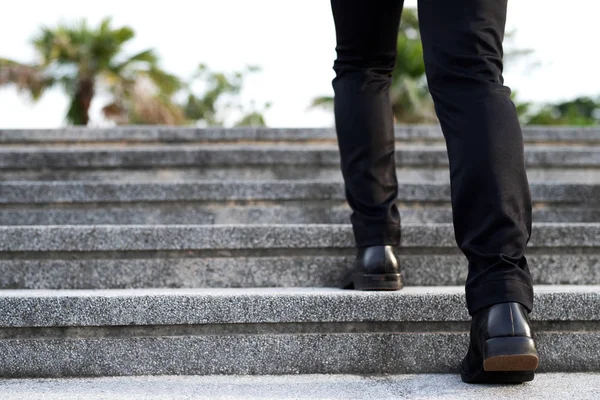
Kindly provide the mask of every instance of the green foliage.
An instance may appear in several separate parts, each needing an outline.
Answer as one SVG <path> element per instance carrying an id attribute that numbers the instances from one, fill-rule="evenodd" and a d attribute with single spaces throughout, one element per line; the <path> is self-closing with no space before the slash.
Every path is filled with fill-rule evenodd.
<path id="1" fill-rule="evenodd" d="M 322 96 L 314 98 L 309 108 L 315 108 L 320 107 L 326 109 L 331 109 L 332 111 L 334 104 L 334 97 L 328 96 Z"/>
<path id="2" fill-rule="evenodd" d="M 25 65 L 11 60 L 0 58 L 0 86 L 14 84 L 19 92 L 30 95 L 33 101 L 37 101 L 44 94 L 45 90 L 55 84 L 55 80 L 51 77 L 46 75 L 41 67 L 34 65 Z"/>
<path id="3" fill-rule="evenodd" d="M 437 121 L 435 114 L 433 102 L 428 90 L 425 72 L 425 68 L 417 12 L 413 9 L 404 9 L 397 41 L 397 52 L 395 68 L 392 74 L 392 83 L 390 89 L 390 95 L 392 103 L 392 108 L 396 122 L 413 124 L 422 123 L 432 123 Z"/>
<path id="4" fill-rule="evenodd" d="M 397 52 L 395 68 L 391 76 L 396 79 L 402 76 L 408 76 L 414 79 L 422 79 L 425 75 L 425 66 L 423 60 L 423 50 L 420 37 L 419 26 L 416 12 L 413 8 L 404 10 L 397 40 Z"/>
<path id="5" fill-rule="evenodd" d="M 396 64 L 392 74 L 392 80 L 390 88 L 390 96 L 392 103 L 392 108 L 397 123 L 428 123 L 437 121 L 434 110 L 433 102 L 427 88 L 423 58 L 423 51 L 421 43 L 418 20 L 416 10 L 412 9 L 404 9 L 398 35 Z M 317 107 L 327 109 L 333 109 L 334 97 L 322 96 L 314 99 L 310 107 Z"/>
<path id="6" fill-rule="evenodd" d="M 405 123 L 428 123 L 437 121 L 434 111 L 433 102 L 428 92 L 423 59 L 423 51 L 420 38 L 418 18 L 414 9 L 404 9 L 397 42 L 397 51 L 396 66 L 392 74 L 392 81 L 390 92 L 393 110 L 396 122 Z M 519 102 L 515 91 L 511 97 L 516 107 L 517 113 L 523 124 L 564 125 L 590 125 L 599 123 L 599 102 L 588 98 L 580 98 L 570 101 L 542 106 L 527 102 Z M 508 32 L 505 36 L 505 47 L 509 47 L 504 56 L 504 63 L 512 65 L 523 60 L 527 62 L 527 69 L 535 68 L 538 64 L 529 60 L 534 50 L 514 48 L 514 32 Z M 322 96 L 314 99 L 310 107 L 317 107 L 327 109 L 333 109 L 334 99 L 328 96 Z"/>
<path id="7" fill-rule="evenodd" d="M 249 74 L 258 71 L 258 67 L 248 67 L 243 71 L 230 74 L 209 71 L 206 66 L 201 65 L 190 83 L 184 83 L 177 77 L 159 68 L 159 59 L 153 49 L 147 49 L 130 56 L 123 55 L 123 47 L 136 36 L 130 27 L 113 28 L 110 18 L 105 18 L 96 28 L 90 27 L 85 20 L 72 24 L 61 24 L 55 27 L 42 27 L 32 41 L 37 57 L 36 63 L 28 64 L 0 58 L 0 85 L 15 85 L 19 92 L 27 94 L 35 101 L 39 100 L 46 89 L 59 84 L 69 97 L 69 108 L 65 119 L 71 124 L 86 125 L 89 121 L 89 110 L 91 103 L 99 92 L 108 95 L 111 99 L 102 109 L 105 117 L 119 124 L 179 124 L 202 123 L 209 125 L 223 125 L 233 109 L 242 114 L 235 125 L 266 125 L 262 112 L 271 106 L 266 104 L 258 111 L 253 104 L 251 110 L 244 110 L 239 101 L 239 97 L 245 77 Z M 199 96 L 191 89 L 199 80 L 207 89 Z M 183 104 L 175 100 L 183 94 L 186 99 Z"/>
<path id="8" fill-rule="evenodd" d="M 55 85 L 61 85 L 70 99 L 70 105 L 66 118 L 69 123 L 83 126 L 89 122 L 89 109 L 92 101 L 99 91 L 108 93 L 113 98 L 103 109 L 106 117 L 121 123 L 128 123 L 132 121 L 147 123 L 180 123 L 184 121 L 182 112 L 170 102 L 170 96 L 182 87 L 178 78 L 162 70 L 158 65 L 158 58 L 152 50 L 145 50 L 127 58 L 123 55 L 123 46 L 134 37 L 134 31 L 128 27 L 112 28 L 110 18 L 104 18 L 97 28 L 90 27 L 85 20 L 72 25 L 62 24 L 55 27 L 42 27 L 32 41 L 38 60 L 32 64 L 26 64 L 4 59 L 0 61 L 0 85 L 15 84 L 20 92 L 29 93 L 33 100 L 38 100 L 46 89 Z"/>
<path id="9" fill-rule="evenodd" d="M 262 113 L 255 111 L 246 114 L 238 121 L 235 124 L 236 127 L 247 126 L 266 126 L 266 122 Z"/>
<path id="10" fill-rule="evenodd" d="M 580 97 L 573 100 L 561 102 L 554 104 L 546 104 L 536 111 L 526 114 L 526 123 L 530 125 L 561 125 L 584 126 L 590 126 L 600 124 L 600 98 L 595 100 L 588 97 Z"/>
<path id="11" fill-rule="evenodd" d="M 513 90 L 511 93 L 511 99 L 516 109 L 519 120 L 521 124 L 526 124 L 534 106 L 531 102 L 523 102 L 518 99 L 518 92 Z"/>
<path id="12" fill-rule="evenodd" d="M 243 71 L 235 71 L 229 74 L 218 72 L 210 71 L 206 65 L 201 64 L 194 75 L 186 90 L 186 101 L 183 107 L 186 118 L 197 124 L 212 126 L 224 126 L 233 111 L 243 114 L 233 125 L 238 126 L 265 126 L 264 111 L 271 107 L 269 103 L 263 105 L 261 110 L 257 110 L 253 101 L 251 105 L 251 110 L 246 110 L 241 103 L 239 97 L 245 78 L 250 74 L 261 71 L 257 66 L 247 66 Z M 194 89 L 198 80 L 203 83 L 204 89 L 199 96 Z"/>

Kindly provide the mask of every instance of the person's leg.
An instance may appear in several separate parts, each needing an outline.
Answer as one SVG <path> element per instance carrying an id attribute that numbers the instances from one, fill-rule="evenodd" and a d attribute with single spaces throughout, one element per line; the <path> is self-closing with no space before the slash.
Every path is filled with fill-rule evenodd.
<path id="1" fill-rule="evenodd" d="M 491 382 L 521 382 L 531 380 L 538 361 L 527 315 L 533 307 L 532 281 L 524 252 L 531 233 L 531 197 L 525 169 L 523 139 L 515 108 L 510 98 L 510 90 L 503 85 L 502 44 L 505 26 L 507 0 L 419 0 L 419 13 L 427 78 L 446 141 L 450 164 L 451 192 L 455 233 L 457 242 L 469 261 L 469 272 L 466 287 L 467 306 L 473 318 L 471 329 L 471 344 L 461 367 L 463 380 L 470 383 Z"/>
<path id="2" fill-rule="evenodd" d="M 419 0 L 419 13 L 427 76 L 430 89 L 446 141 L 450 164 L 451 190 L 455 235 L 459 246 L 469 260 L 469 271 L 466 287 L 467 304 L 471 315 L 484 308 L 501 302 L 518 301 L 530 312 L 533 305 L 532 280 L 524 253 L 531 231 L 531 195 L 525 169 L 523 139 L 515 108 L 510 98 L 510 89 L 503 85 L 502 44 L 505 26 L 507 0 Z"/>
<path id="3" fill-rule="evenodd" d="M 335 119 L 346 198 L 352 210 L 351 221 L 357 248 L 364 248 L 370 246 L 387 245 L 398 246 L 400 241 L 400 217 L 396 202 L 398 191 L 395 160 L 394 122 L 389 94 L 389 89 L 396 56 L 396 47 L 399 24 L 403 4 L 403 0 L 331 0 L 337 39 L 337 58 L 334 64 L 336 75 L 333 84 L 335 95 Z"/>

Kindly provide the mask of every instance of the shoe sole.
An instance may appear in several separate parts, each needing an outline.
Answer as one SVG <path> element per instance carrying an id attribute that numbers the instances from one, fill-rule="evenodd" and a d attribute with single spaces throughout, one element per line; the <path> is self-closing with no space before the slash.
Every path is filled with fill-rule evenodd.
<path id="1" fill-rule="evenodd" d="M 365 274 L 354 274 L 353 277 L 354 288 L 357 290 L 368 291 L 393 291 L 402 289 L 403 286 L 400 274 L 375 274 L 371 275 Z"/>
<path id="2" fill-rule="evenodd" d="M 533 339 L 525 337 L 502 337 L 489 339 L 484 343 L 484 351 L 483 370 L 489 372 L 533 371 L 537 370 L 539 363 L 539 359 Z"/>
<path id="3" fill-rule="evenodd" d="M 492 372 L 480 370 L 469 374 L 461 371 L 461 379 L 464 383 L 475 384 L 519 384 L 533 380 L 535 375 L 534 371 L 502 371 Z"/>

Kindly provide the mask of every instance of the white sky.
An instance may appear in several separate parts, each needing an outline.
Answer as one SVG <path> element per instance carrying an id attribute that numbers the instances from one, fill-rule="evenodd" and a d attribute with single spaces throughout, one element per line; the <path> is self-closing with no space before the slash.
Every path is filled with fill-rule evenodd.
<path id="1" fill-rule="evenodd" d="M 297 127 L 330 126 L 334 123 L 331 113 L 318 110 L 306 110 L 313 97 L 332 94 L 331 84 L 335 42 L 333 21 L 328 0 L 283 1 L 279 0 L 180 0 L 135 2 L 131 0 L 107 0 L 95 2 L 76 0 L 29 1 L 24 0 L 7 4 L 0 16 L 0 56 L 24 62 L 33 61 L 33 51 L 29 41 L 40 25 L 53 25 L 61 21 L 71 21 L 85 17 L 94 25 L 105 16 L 113 16 L 113 26 L 130 25 L 137 34 L 128 50 L 132 53 L 150 47 L 155 48 L 161 58 L 163 68 L 180 76 L 189 76 L 199 63 L 206 63 L 212 70 L 225 71 L 240 70 L 247 64 L 260 65 L 263 71 L 247 80 L 243 97 L 247 101 L 254 98 L 258 104 L 271 101 L 274 105 L 266 114 L 267 125 L 275 127 Z M 521 99 L 541 102 L 572 98 L 579 95 L 600 96 L 600 86 L 598 41 L 600 37 L 600 2 L 589 0 L 510 0 L 507 30 L 516 29 L 515 46 L 536 50 L 532 59 L 540 64 L 535 68 L 514 66 L 505 72 L 505 83 L 519 93 Z M 23 96 L 18 96 L 13 88 L 0 88 L 0 128 L 49 128 L 63 126 L 68 101 L 58 89 L 46 93 L 40 102 L 33 105 Z M 92 122 L 98 123 L 100 103 L 93 102 Z M 416 0 L 407 0 L 405 5 L 416 6 Z"/>

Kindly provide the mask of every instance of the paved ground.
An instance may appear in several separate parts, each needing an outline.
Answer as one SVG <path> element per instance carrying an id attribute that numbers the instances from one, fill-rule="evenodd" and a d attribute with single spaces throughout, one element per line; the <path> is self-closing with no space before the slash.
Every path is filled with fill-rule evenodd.
<path id="1" fill-rule="evenodd" d="M 167 399 L 171 400 L 192 399 L 260 399 L 264 400 L 299 399 L 457 399 L 465 400 L 504 399 L 600 399 L 600 374 L 557 374 L 539 374 L 534 381 L 526 384 L 505 386 L 495 385 L 467 385 L 462 383 L 457 375 L 402 375 L 369 377 L 344 375 L 258 376 L 188 376 L 123 377 L 82 379 L 62 379 L 0 380 L 0 398 L 5 400 L 28 399 L 61 400 L 82 399 L 89 400 L 108 399 L 112 400 Z"/>

